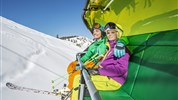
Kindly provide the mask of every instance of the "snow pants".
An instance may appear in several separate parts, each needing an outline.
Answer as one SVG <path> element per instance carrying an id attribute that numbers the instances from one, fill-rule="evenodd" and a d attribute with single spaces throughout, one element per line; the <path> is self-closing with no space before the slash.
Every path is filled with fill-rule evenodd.
<path id="1" fill-rule="evenodd" d="M 122 85 L 116 81 L 111 78 L 106 77 L 108 76 L 95 75 L 90 77 L 92 78 L 91 79 L 95 86 L 97 90 L 109 91 L 112 90 L 118 90 Z M 80 81 L 80 75 L 76 75 L 74 81 L 73 87 L 74 89 L 72 91 L 72 95 L 71 99 L 74 100 L 78 100 L 78 88 L 76 91 L 75 88 L 79 87 Z"/>

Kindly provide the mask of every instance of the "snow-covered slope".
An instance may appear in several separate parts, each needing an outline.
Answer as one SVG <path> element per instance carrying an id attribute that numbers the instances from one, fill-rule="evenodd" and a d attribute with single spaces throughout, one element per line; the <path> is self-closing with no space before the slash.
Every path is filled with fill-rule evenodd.
<path id="1" fill-rule="evenodd" d="M 83 50 L 82 49 L 74 45 L 73 43 L 52 37 L 14 22 L 2 17 L 0 17 L 1 29 L 0 45 L 1 67 L 1 71 L 0 75 L 1 79 L 1 99 L 4 100 L 60 100 L 60 98 L 55 96 L 50 96 L 30 93 L 18 91 L 13 91 L 4 86 L 6 82 L 11 82 L 19 85 L 38 89 L 47 90 L 52 90 L 51 86 L 52 86 L 51 80 L 55 79 L 60 77 L 66 77 L 66 69 L 68 65 L 71 61 L 75 60 L 75 56 L 77 52 L 81 52 Z M 67 83 L 67 80 L 66 80 L 62 82 L 61 83 L 57 88 L 61 88 L 63 85 L 63 83 Z M 61 78 L 60 79 L 56 81 L 56 84 L 63 79 Z"/>
<path id="2" fill-rule="evenodd" d="M 60 37 L 60 39 L 66 40 L 71 42 L 75 44 L 73 45 L 75 45 L 83 49 L 86 49 L 93 41 L 90 39 L 86 37 L 78 36 L 67 36 L 63 37 Z"/>

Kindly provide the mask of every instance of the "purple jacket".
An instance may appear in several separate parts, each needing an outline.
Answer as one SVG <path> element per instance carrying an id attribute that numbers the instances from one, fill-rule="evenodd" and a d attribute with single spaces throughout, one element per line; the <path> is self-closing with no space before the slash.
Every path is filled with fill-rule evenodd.
<path id="1" fill-rule="evenodd" d="M 108 76 L 113 79 L 120 83 L 121 84 L 123 84 L 125 82 L 127 75 L 128 71 L 128 67 L 129 57 L 130 57 L 129 53 L 126 52 L 126 53 L 123 57 L 119 58 L 115 57 L 114 54 L 114 46 L 116 45 L 116 41 L 109 41 L 109 46 L 110 44 L 109 51 L 107 53 L 105 59 L 104 57 L 100 64 L 99 66 L 100 66 L 99 70 L 98 68 L 100 75 Z"/>

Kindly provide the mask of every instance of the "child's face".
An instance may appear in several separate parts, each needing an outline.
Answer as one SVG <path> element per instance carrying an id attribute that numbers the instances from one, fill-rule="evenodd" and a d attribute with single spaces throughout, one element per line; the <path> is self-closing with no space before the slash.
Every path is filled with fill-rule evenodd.
<path id="1" fill-rule="evenodd" d="M 112 29 L 110 31 L 109 29 L 106 33 L 108 40 L 117 40 L 117 34 L 118 32 L 116 30 Z"/>
<path id="2" fill-rule="evenodd" d="M 102 34 L 100 30 L 98 29 L 94 29 L 93 32 L 93 37 L 98 40 L 102 38 Z"/>

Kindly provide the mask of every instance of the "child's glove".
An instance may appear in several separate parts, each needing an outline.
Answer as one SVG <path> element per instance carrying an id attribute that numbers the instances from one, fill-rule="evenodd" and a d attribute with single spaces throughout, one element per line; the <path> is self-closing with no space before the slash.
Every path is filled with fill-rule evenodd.
<path id="1" fill-rule="evenodd" d="M 118 41 L 114 49 L 114 56 L 120 58 L 125 55 L 125 48 L 123 43 Z"/>
<path id="2" fill-rule="evenodd" d="M 81 69 L 80 68 L 79 63 L 78 65 L 77 63 L 75 70 Z"/>

